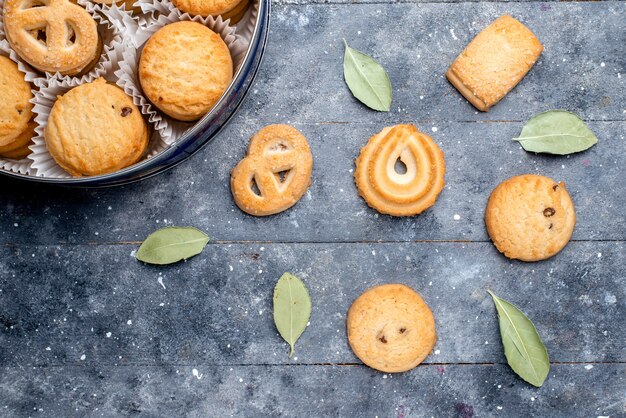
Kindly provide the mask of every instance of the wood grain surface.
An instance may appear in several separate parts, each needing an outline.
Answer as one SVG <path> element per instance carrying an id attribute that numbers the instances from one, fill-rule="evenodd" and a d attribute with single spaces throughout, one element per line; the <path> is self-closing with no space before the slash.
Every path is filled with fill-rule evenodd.
<path id="1" fill-rule="evenodd" d="M 626 166 L 626 1 L 579 2 L 364 2 L 290 0 L 273 3 L 269 45 L 255 84 L 237 115 L 215 140 L 187 162 L 158 177 L 128 186 L 101 190 L 77 190 L 0 180 L 0 416 L 276 416 L 481 417 L 485 416 L 616 417 L 626 415 L 626 190 L 623 171 Z M 358 197 L 353 181 L 354 158 L 370 136 L 395 123 L 413 123 L 433 137 L 446 154 L 447 184 L 434 207 L 416 217 L 401 219 L 376 214 Z M 417 289 L 434 311 L 439 337 L 435 350 L 418 369 L 389 376 L 364 367 L 347 347 L 344 317 L 352 301 L 369 286 L 390 282 L 404 283 Z M 484 210 L 489 193 L 502 180 L 521 173 L 539 173 L 567 183 L 579 216 L 572 242 L 554 258 L 532 264 L 507 260 L 490 243 L 484 227 Z M 229 170 L 243 157 L 250 135 L 269 123 L 291 123 L 307 136 L 314 156 L 313 184 L 298 205 L 275 217 L 255 218 L 238 211 L 229 194 Z M 523 81 L 488 113 L 477 113 L 443 77 L 446 68 L 478 31 L 505 12 L 528 24 L 545 46 L 544 54 Z M 543 388 L 535 388 L 521 381 L 506 364 L 497 327 L 497 316 L 486 289 L 516 304 L 533 320 L 548 349 L 553 367 Z M 555 107 L 577 113 L 598 136 L 598 144 L 584 153 L 563 157 L 528 154 L 513 139 L 532 115 Z M 342 39 L 376 58 L 388 71 L 395 92 L 391 113 L 375 113 L 354 101 L 342 78 Z M 271 308 L 273 286 L 284 271 L 296 273 L 308 285 L 314 305 L 309 327 L 298 342 L 294 359 L 274 327 Z M 166 225 L 197 226 L 213 238 L 202 254 L 185 262 L 160 268 L 139 263 L 131 255 L 148 233 Z"/>

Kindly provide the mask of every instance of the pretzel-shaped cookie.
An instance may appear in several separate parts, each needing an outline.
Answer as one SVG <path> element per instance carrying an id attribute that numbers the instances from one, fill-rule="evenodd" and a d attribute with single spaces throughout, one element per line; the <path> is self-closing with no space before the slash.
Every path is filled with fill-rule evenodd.
<path id="1" fill-rule="evenodd" d="M 294 127 L 287 125 L 270 125 L 260 130 L 251 140 L 246 157 L 231 171 L 231 190 L 236 204 L 244 212 L 257 216 L 266 216 L 281 212 L 293 206 L 309 188 L 312 169 L 312 156 L 306 138 Z M 253 188 L 255 183 L 259 192 Z"/>
<path id="2" fill-rule="evenodd" d="M 382 213 L 394 216 L 409 216 L 416 215 L 433 205 L 444 185 L 445 163 L 443 153 L 430 137 L 420 132 L 412 125 L 397 125 L 384 129 L 378 134 L 370 138 L 368 144 L 362 148 L 360 155 L 356 160 L 355 181 L 360 194 L 371 207 Z M 406 173 L 400 173 L 395 169 L 398 159 L 406 166 Z"/>
<path id="3" fill-rule="evenodd" d="M 11 47 L 26 61 L 38 70 L 53 73 L 58 72 L 64 75 L 75 75 L 80 73 L 84 70 L 98 58 L 99 41 L 96 23 L 85 9 L 67 0 L 6 0 L 4 6 L 4 20 L 6 35 Z"/>

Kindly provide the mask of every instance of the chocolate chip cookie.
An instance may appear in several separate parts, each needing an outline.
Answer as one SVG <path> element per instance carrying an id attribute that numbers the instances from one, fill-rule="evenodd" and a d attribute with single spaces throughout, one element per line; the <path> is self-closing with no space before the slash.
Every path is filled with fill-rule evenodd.
<path id="1" fill-rule="evenodd" d="M 506 257 L 526 261 L 536 261 L 546 259 L 556 254 L 564 248 L 571 238 L 576 221 L 574 206 L 563 182 L 559 183 L 545 176 L 527 174 L 510 178 L 497 186 L 490 195 L 486 211 L 486 224 L 489 235 L 495 245 Z"/>
<path id="2" fill-rule="evenodd" d="M 406 285 L 398 284 L 386 284 L 369 289 L 356 299 L 348 311 L 347 320 L 347 330 L 349 343 L 356 356 L 367 365 L 380 371 L 393 373 L 407 371 L 419 365 L 430 353 L 435 345 L 437 338 L 433 313 L 418 293 Z"/>

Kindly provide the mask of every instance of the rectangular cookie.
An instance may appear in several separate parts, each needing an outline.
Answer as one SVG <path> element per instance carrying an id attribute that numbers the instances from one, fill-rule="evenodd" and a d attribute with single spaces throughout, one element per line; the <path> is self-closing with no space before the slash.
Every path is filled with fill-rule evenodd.
<path id="1" fill-rule="evenodd" d="M 509 91 L 515 87 L 532 67 L 543 50 L 543 46 L 533 33 L 525 26 L 511 16 L 505 15 L 497 19 L 475 37 L 451 65 L 445 75 L 453 86 L 469 101 L 478 109 L 485 112 L 504 97 Z"/>

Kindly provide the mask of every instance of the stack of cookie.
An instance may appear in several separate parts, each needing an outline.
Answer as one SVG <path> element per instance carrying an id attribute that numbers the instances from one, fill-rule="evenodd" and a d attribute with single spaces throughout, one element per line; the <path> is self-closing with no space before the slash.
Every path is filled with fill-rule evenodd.
<path id="1" fill-rule="evenodd" d="M 4 56 L 0 56 L 0 87 L 3 91 L 0 95 L 0 156 L 11 159 L 19 160 L 29 154 L 29 146 L 34 135 L 35 123 L 33 119 L 32 105 L 30 101 L 33 96 L 30 83 L 25 80 L 24 75 L 18 68 L 16 63 Z"/>
<path id="2" fill-rule="evenodd" d="M 99 36 L 95 20 L 85 9 L 67 0 L 51 0 L 44 2 L 31 2 L 26 4 L 18 0 L 6 0 L 3 5 L 2 16 L 5 37 L 11 50 L 18 57 L 14 59 L 8 56 L 0 56 L 0 156 L 9 160 L 21 160 L 30 154 L 30 146 L 36 133 L 32 101 L 33 97 L 33 87 L 38 87 L 45 79 L 53 74 L 64 76 L 76 76 L 88 72 L 97 62 L 102 50 L 102 42 Z M 26 79 L 26 73 L 17 65 L 17 60 L 21 60 L 37 71 L 48 74 L 41 78 L 36 86 L 31 85 Z"/>

